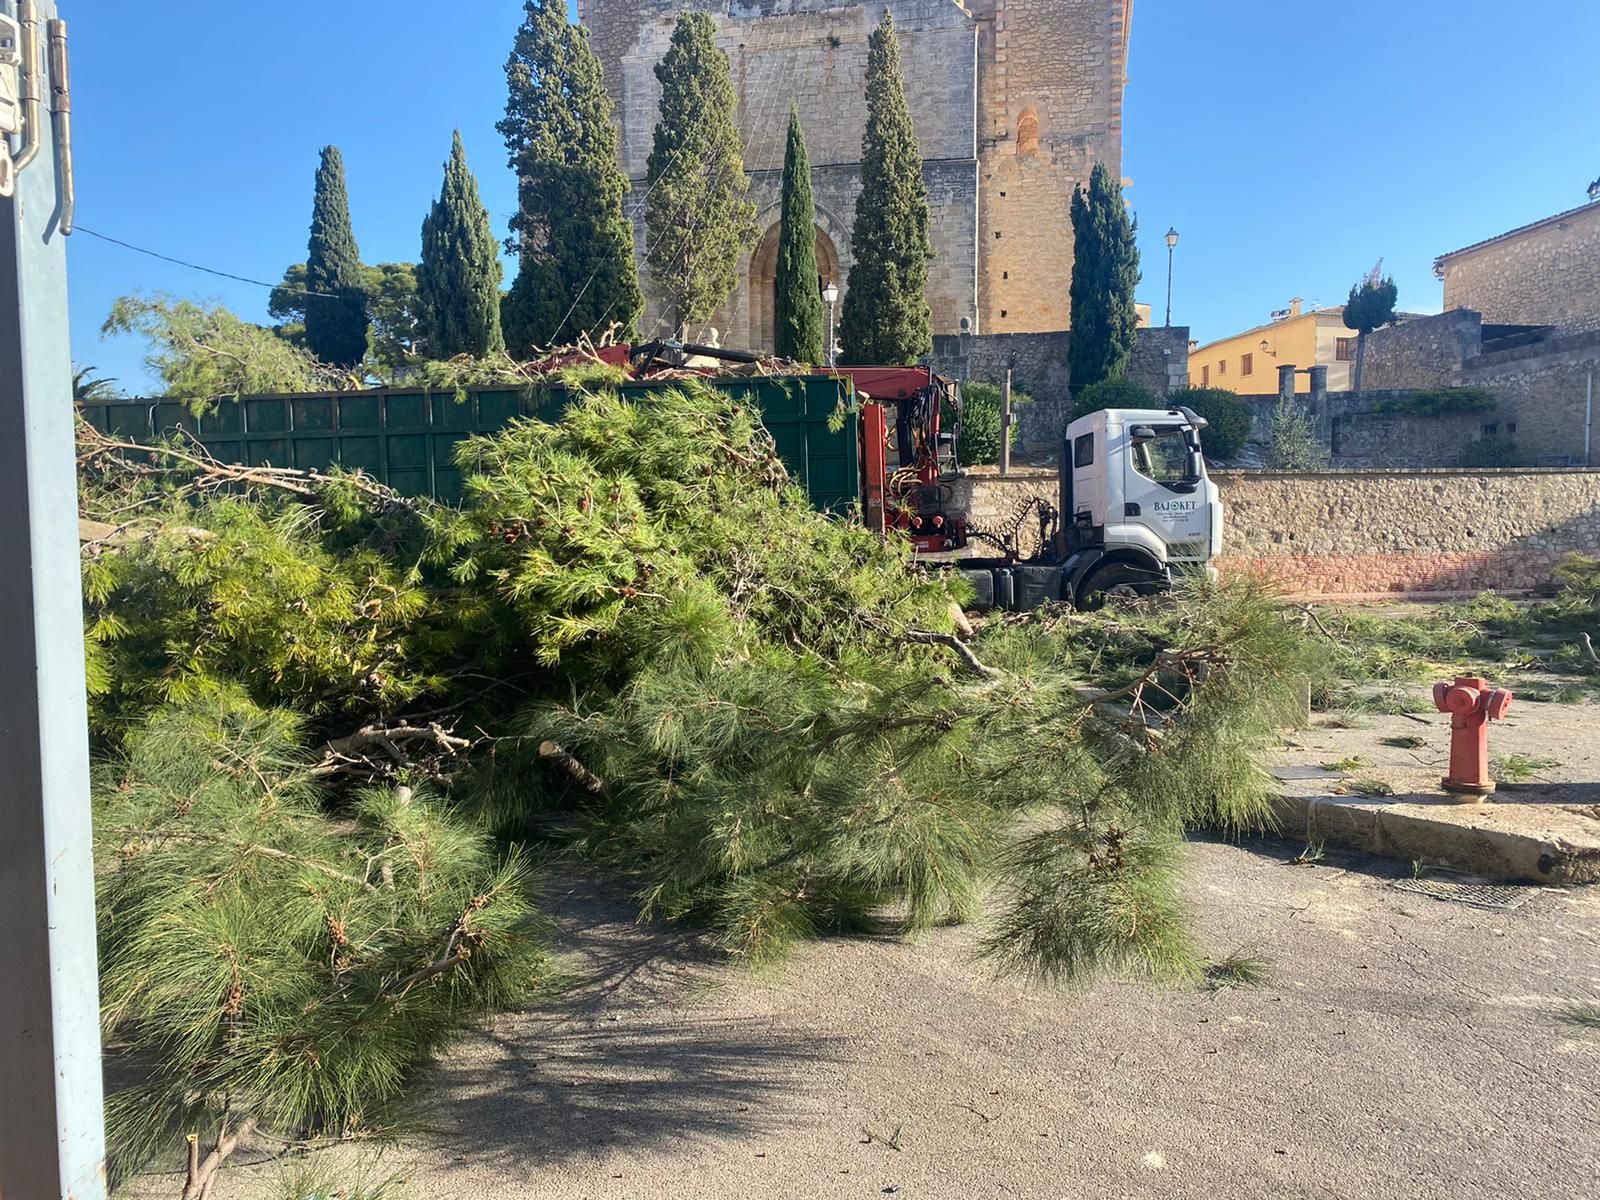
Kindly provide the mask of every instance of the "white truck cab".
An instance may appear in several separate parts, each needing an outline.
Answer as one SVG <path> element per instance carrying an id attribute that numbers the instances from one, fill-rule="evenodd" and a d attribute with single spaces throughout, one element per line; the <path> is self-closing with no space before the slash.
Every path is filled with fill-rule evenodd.
<path id="1" fill-rule="evenodd" d="M 1053 599 L 1083 607 L 1097 606 L 1109 593 L 1147 594 L 1167 587 L 1178 570 L 1211 570 L 1208 563 L 1222 551 L 1223 511 L 1218 489 L 1207 474 L 1199 437 L 1206 420 L 1182 406 L 1168 409 L 1105 409 L 1074 420 L 1065 431 L 1060 467 L 1060 495 L 1055 534 L 1036 561 L 995 564 L 969 560 L 962 569 L 978 591 L 978 607 L 1030 608 Z"/>

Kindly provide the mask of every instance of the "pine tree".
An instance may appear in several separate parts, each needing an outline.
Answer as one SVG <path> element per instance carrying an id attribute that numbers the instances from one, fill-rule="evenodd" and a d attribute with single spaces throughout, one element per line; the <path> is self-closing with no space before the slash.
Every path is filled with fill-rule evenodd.
<path id="1" fill-rule="evenodd" d="M 714 21 L 707 13 L 680 13 L 667 54 L 654 70 L 663 90 L 647 172 L 651 190 L 646 211 L 648 266 L 677 330 L 707 320 L 738 284 L 737 264 L 756 239 L 755 207 L 745 196 L 750 183 L 743 167 L 741 139 L 734 118 L 736 100 L 727 55 L 716 46 Z"/>
<path id="2" fill-rule="evenodd" d="M 440 196 L 422 226 L 422 249 L 417 281 L 424 350 L 431 359 L 451 358 L 461 354 L 479 356 L 504 349 L 500 323 L 500 283 L 502 271 L 488 213 L 480 199 L 477 181 L 468 168 L 460 133 L 456 130 Z"/>
<path id="3" fill-rule="evenodd" d="M 987 948 L 1019 969 L 1069 976 L 1112 965 L 1191 975 L 1199 965 L 1172 885 L 1185 824 L 1258 825 L 1271 816 L 1271 781 L 1255 762 L 1292 700 L 1311 640 L 1253 581 L 1186 580 L 1173 604 L 985 627 L 964 647 L 949 638 L 950 581 L 915 570 L 902 546 L 813 511 L 786 478 L 756 411 L 706 380 L 639 397 L 578 383 L 559 423 L 526 421 L 458 446 L 462 504 L 411 506 L 359 479 L 245 481 L 220 494 L 210 465 L 157 448 L 135 460 L 86 426 L 79 431 L 86 517 L 115 520 L 144 497 L 139 535 L 99 546 L 84 570 L 98 734 L 107 738 L 247 689 L 252 706 L 203 729 L 166 725 L 161 759 L 140 770 L 138 738 L 124 741 L 131 765 L 100 798 L 110 1021 L 157 1092 L 132 1095 L 124 1112 L 136 1122 L 258 1117 L 268 1130 L 341 1129 L 360 1102 L 384 1099 L 382 1061 L 409 1067 L 434 1039 L 409 1049 L 390 1040 L 417 1018 L 446 1033 L 512 960 L 449 936 L 462 925 L 490 951 L 520 914 L 485 862 L 416 842 L 428 804 L 365 792 L 321 822 L 313 790 L 341 779 L 430 772 L 391 740 L 429 733 L 427 713 L 451 712 L 489 738 L 434 759 L 462 802 L 505 834 L 536 827 L 637 878 L 649 912 L 704 921 L 727 949 L 757 959 L 814 932 L 889 917 L 911 931 L 974 912 L 981 887 L 993 885 L 996 916 Z M 296 709 L 310 757 L 248 733 L 264 708 Z M 353 1040 L 342 999 L 383 1001 L 382 1019 Z M 412 732 L 380 728 L 364 764 L 351 751 L 351 736 L 410 710 Z M 425 858 L 442 890 L 419 895 L 406 865 Z M 286 1037 L 306 1054 L 251 1056 Z M 441 820 L 440 836 L 471 841 L 467 825 Z M 323 997 L 335 996 L 302 1012 L 286 996 Z"/>
<path id="4" fill-rule="evenodd" d="M 320 779 L 299 748 L 302 724 L 286 710 L 262 710 L 225 692 L 166 709 L 131 734 L 128 750 L 100 764 L 94 794 L 102 995 L 109 1043 L 120 1057 L 106 1111 L 111 1171 L 118 1182 L 199 1132 L 199 1155 L 181 1190 L 184 1200 L 209 1197 L 218 1172 L 256 1130 L 289 1145 L 313 1133 L 334 1138 L 375 1129 L 440 1049 L 476 1018 L 528 996 L 547 974 L 521 855 L 501 859 L 491 841 L 428 792 L 368 789 L 335 818 L 322 806 Z"/>
<path id="5" fill-rule="evenodd" d="M 623 338 L 633 335 L 644 304 L 637 277 L 632 227 L 622 208 L 629 183 L 619 164 L 611 102 L 585 29 L 569 24 L 564 0 L 526 0 L 524 20 L 505 68 L 509 92 L 505 116 L 496 126 L 506 141 L 510 165 L 519 180 L 519 210 L 511 223 L 510 248 L 520 256 L 520 270 L 501 308 L 507 349 L 520 358 L 559 339 L 569 341 L 582 331 L 598 336 L 612 322 L 619 324 Z"/>
<path id="6" fill-rule="evenodd" d="M 367 350 L 366 298 L 362 288 L 362 266 L 351 222 L 343 161 L 337 146 L 323 148 L 315 186 L 314 205 L 307 259 L 307 287 L 313 294 L 306 298 L 306 343 L 313 354 L 324 363 L 351 368 L 361 363 Z"/>
<path id="7" fill-rule="evenodd" d="M 1140 277 L 1135 221 L 1129 215 L 1118 183 L 1103 163 L 1094 164 L 1087 193 L 1080 187 L 1074 191 L 1071 207 L 1074 241 L 1074 261 L 1070 289 L 1070 338 L 1068 355 L 1071 387 L 1078 389 L 1122 374 L 1131 356 L 1138 322 L 1133 293 Z"/>
<path id="8" fill-rule="evenodd" d="M 780 229 L 776 273 L 775 351 L 779 356 L 814 365 L 825 363 L 824 316 L 815 251 L 815 220 L 808 154 L 797 106 L 792 104 L 782 180 Z"/>
<path id="9" fill-rule="evenodd" d="M 862 190 L 857 199 L 852 237 L 853 262 L 839 332 L 843 360 L 852 363 L 909 364 L 931 351 L 931 316 L 926 294 L 928 263 L 932 256 L 927 195 L 921 156 L 905 98 L 898 44 L 893 21 L 886 9 L 880 26 L 870 35 L 866 80 L 867 118 L 862 149 Z"/>

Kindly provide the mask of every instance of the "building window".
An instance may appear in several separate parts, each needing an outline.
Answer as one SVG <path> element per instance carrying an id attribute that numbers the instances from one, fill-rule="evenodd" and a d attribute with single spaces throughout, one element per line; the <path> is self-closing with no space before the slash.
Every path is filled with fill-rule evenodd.
<path id="1" fill-rule="evenodd" d="M 1497 436 L 1499 429 L 1498 423 L 1489 423 L 1481 426 L 1481 432 L 1483 436 L 1488 437 Z"/>
<path id="2" fill-rule="evenodd" d="M 1353 349 L 1355 339 L 1347 337 L 1336 338 L 1335 353 L 1336 361 L 1345 362 L 1352 361 L 1354 356 Z"/>
<path id="3" fill-rule="evenodd" d="M 1032 156 L 1038 152 L 1039 132 L 1039 123 L 1036 113 L 1032 108 L 1024 109 L 1019 119 L 1017 135 L 1017 156 Z"/>
<path id="4" fill-rule="evenodd" d="M 1226 375 L 1226 368 L 1227 364 L 1226 359 L 1218 361 L 1218 375 Z"/>
<path id="5" fill-rule="evenodd" d="M 1241 376 L 1250 376 L 1253 372 L 1253 353 L 1246 353 L 1241 356 L 1240 372 Z"/>
<path id="6" fill-rule="evenodd" d="M 1513 421 L 1506 424 L 1506 431 L 1508 435 L 1515 435 L 1517 432 L 1517 423 Z"/>
<path id="7" fill-rule="evenodd" d="M 1201 386 L 1208 386 L 1210 382 L 1210 368 L 1208 364 L 1201 367 Z"/>

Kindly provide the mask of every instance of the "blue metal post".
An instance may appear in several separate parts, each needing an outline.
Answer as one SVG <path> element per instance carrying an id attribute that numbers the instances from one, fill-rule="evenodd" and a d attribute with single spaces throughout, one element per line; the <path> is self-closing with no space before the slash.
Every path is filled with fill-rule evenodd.
<path id="1" fill-rule="evenodd" d="M 54 142 L 61 120 L 47 99 L 38 124 L 40 151 L 17 177 L 15 198 L 0 200 L 0 522 L 0 751 L 0 907 L 7 929 L 6 969 L 0 985 L 0 1195 L 9 1200 L 101 1200 L 105 1195 L 103 1109 L 72 403 L 62 199 L 67 192 Z M 57 16 L 55 0 L 37 0 L 37 61 L 45 97 L 50 97 L 44 22 Z M 0 0 L 0 11 L 18 17 L 18 0 Z"/>

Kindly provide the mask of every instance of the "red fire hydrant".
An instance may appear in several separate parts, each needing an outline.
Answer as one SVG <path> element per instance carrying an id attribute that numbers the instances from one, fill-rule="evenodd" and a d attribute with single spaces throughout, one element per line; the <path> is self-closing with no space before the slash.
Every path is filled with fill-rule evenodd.
<path id="1" fill-rule="evenodd" d="M 1453 684 L 1438 681 L 1434 686 L 1434 701 L 1438 711 L 1452 713 L 1452 733 L 1449 774 L 1441 781 L 1444 789 L 1452 792 L 1483 796 L 1495 791 L 1495 784 L 1489 774 L 1487 721 L 1503 719 L 1511 704 L 1513 694 L 1507 689 L 1492 686 L 1482 677 L 1457 677 Z"/>

